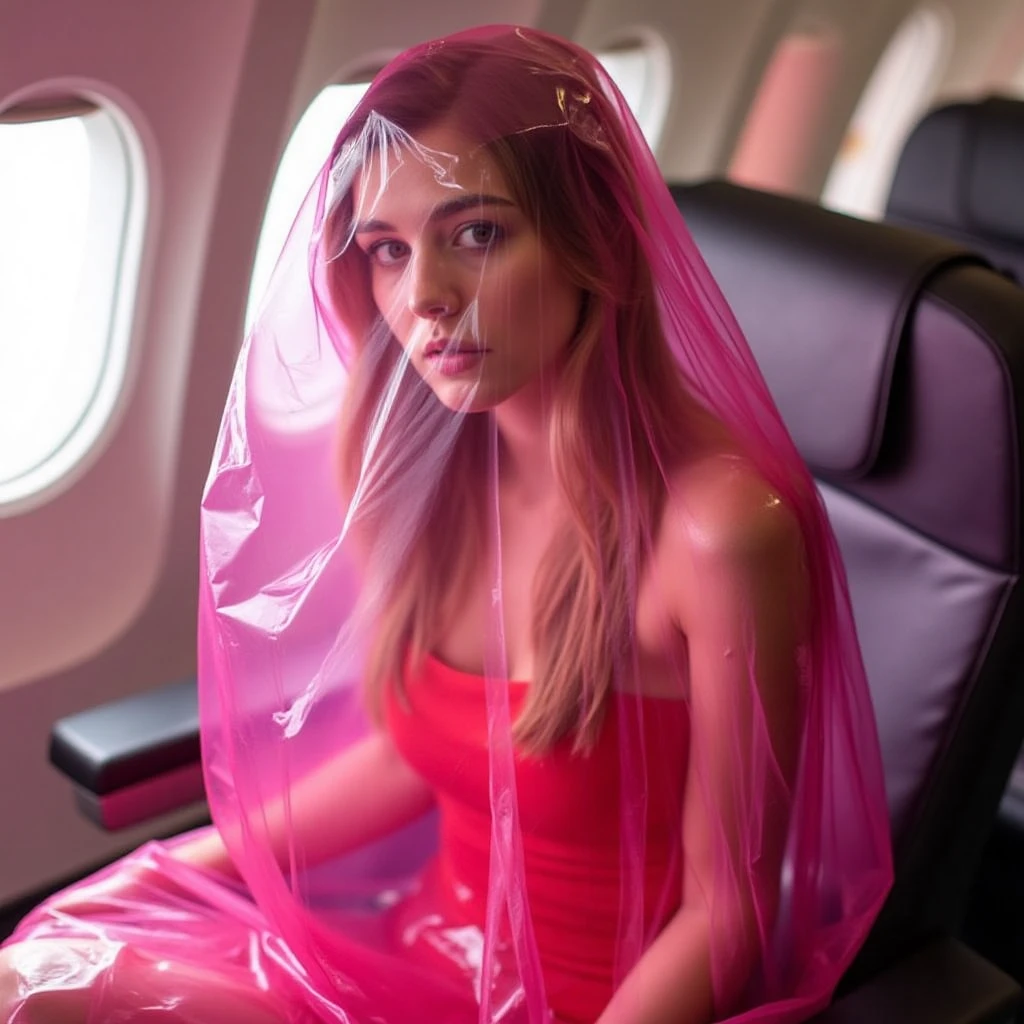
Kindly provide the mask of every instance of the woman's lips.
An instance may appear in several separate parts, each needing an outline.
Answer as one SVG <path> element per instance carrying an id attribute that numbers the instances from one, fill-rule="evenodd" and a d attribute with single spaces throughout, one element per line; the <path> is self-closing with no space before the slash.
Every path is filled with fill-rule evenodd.
<path id="1" fill-rule="evenodd" d="M 478 368 L 488 350 L 470 342 L 457 343 L 441 339 L 435 339 L 428 343 L 424 350 L 424 359 L 430 367 L 446 377 L 457 377 Z"/>

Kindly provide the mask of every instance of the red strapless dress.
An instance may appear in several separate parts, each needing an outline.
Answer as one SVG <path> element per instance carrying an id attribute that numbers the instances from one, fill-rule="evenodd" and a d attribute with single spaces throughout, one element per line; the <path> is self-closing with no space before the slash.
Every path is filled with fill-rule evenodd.
<path id="1" fill-rule="evenodd" d="M 676 700 L 620 698 L 611 703 L 599 742 L 588 756 L 574 755 L 567 740 L 543 757 L 516 759 L 516 780 L 528 900 L 549 1002 L 556 1016 L 566 1021 L 594 1022 L 613 992 L 621 891 L 619 740 L 621 726 L 635 726 L 646 751 L 647 828 L 645 847 L 646 920 L 654 935 L 679 904 L 682 876 L 680 826 L 689 737 L 686 704 Z M 478 959 L 487 893 L 491 822 L 488 791 L 489 763 L 484 680 L 427 657 L 422 672 L 407 682 L 408 707 L 391 697 L 386 720 L 400 752 L 435 790 L 441 819 L 438 861 L 429 873 L 422 901 L 413 900 L 404 913 L 408 942 L 430 946 L 425 957 L 462 963 L 468 975 Z M 526 698 L 527 685 L 512 683 L 509 706 L 514 719 Z M 417 904 L 426 914 L 417 921 Z"/>

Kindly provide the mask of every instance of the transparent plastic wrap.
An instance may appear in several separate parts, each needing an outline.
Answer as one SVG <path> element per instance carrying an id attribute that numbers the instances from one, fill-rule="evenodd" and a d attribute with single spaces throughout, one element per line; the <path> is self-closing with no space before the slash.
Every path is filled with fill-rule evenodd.
<path id="1" fill-rule="evenodd" d="M 683 224 L 633 117 L 598 62 L 579 47 L 526 28 L 477 29 L 408 50 L 379 75 L 341 132 L 295 220 L 260 313 L 239 357 L 203 502 L 199 649 L 204 770 L 213 818 L 241 878 L 236 882 L 175 857 L 176 844 L 153 844 L 34 910 L 11 939 L 18 1022 L 34 1003 L 77 1001 L 89 1021 L 226 1019 L 343 1022 L 490 1022 L 799 1021 L 824 1004 L 870 928 L 892 881 L 888 822 L 875 726 L 837 548 L 813 484 L 781 422 L 739 330 Z"/>

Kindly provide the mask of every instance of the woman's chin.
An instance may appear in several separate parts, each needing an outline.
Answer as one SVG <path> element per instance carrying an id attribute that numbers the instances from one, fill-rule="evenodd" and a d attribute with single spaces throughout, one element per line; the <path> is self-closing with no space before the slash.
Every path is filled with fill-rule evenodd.
<path id="1" fill-rule="evenodd" d="M 489 411 L 497 406 L 508 396 L 504 394 L 497 395 L 479 379 L 456 380 L 446 379 L 428 378 L 427 382 L 440 402 L 451 411 L 458 413 L 477 413 Z"/>

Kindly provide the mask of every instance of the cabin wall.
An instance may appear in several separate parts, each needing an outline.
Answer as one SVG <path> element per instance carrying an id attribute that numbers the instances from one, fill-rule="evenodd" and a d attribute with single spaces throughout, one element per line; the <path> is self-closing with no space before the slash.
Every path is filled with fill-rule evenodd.
<path id="1" fill-rule="evenodd" d="M 967 0 L 946 0 L 945 7 L 951 18 L 954 43 L 946 71 L 938 88 L 936 104 L 945 100 L 984 95 L 994 91 L 1015 91 L 1014 76 L 1021 68 L 1024 49 L 1024 5 L 1018 0 L 987 0 L 978 4 Z"/>

